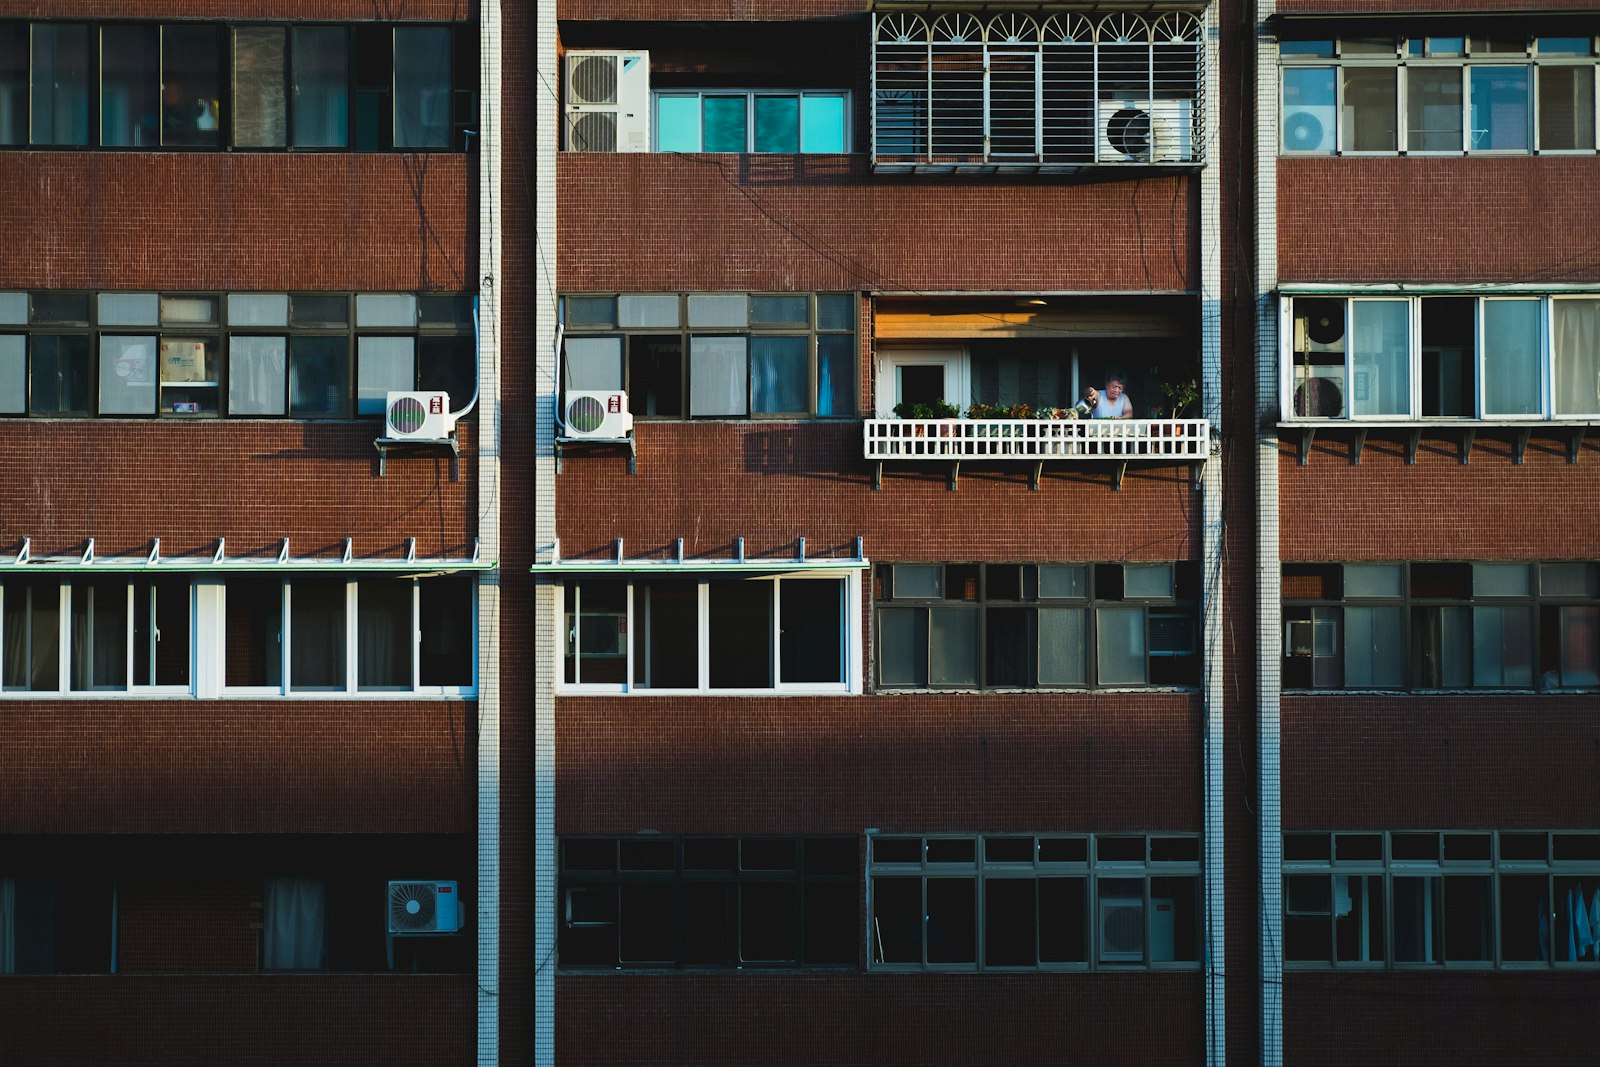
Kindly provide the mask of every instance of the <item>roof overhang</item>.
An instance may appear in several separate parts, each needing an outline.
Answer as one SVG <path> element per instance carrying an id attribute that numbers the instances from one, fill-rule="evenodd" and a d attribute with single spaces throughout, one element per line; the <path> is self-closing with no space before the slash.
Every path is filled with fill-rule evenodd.
<path id="1" fill-rule="evenodd" d="M 341 555 L 294 556 L 289 551 L 289 540 L 285 537 L 276 556 L 227 556 L 222 538 L 211 556 L 162 556 L 158 537 L 146 555 L 97 555 L 93 538 L 89 538 L 81 555 L 33 556 L 30 538 L 24 538 L 18 551 L 10 559 L 0 557 L 0 576 L 42 573 L 96 574 L 101 573 L 229 573 L 241 572 L 302 573 L 392 573 L 400 575 L 442 574 L 464 571 L 489 571 L 497 568 L 497 562 L 482 559 L 476 541 L 471 556 L 416 556 L 414 539 L 408 539 L 404 555 L 376 557 L 354 557 L 351 539 L 346 537 Z"/>

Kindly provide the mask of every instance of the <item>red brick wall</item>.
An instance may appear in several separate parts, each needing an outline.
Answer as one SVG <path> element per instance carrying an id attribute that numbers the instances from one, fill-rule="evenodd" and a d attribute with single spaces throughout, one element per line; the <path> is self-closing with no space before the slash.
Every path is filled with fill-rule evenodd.
<path id="1" fill-rule="evenodd" d="M 118 886 L 117 899 L 118 970 L 123 973 L 253 972 L 259 968 L 259 957 L 262 891 L 260 882 L 169 883 L 136 881 Z"/>
<path id="2" fill-rule="evenodd" d="M 1189 466 L 1131 467 L 1119 492 L 1110 490 L 1111 463 L 1047 464 L 1039 491 L 1027 488 L 1032 464 L 963 464 L 956 492 L 948 491 L 948 463 L 885 463 L 882 490 L 872 490 L 872 468 L 862 457 L 862 424 L 751 422 L 641 422 L 636 424 L 637 474 L 627 474 L 625 453 L 614 450 L 567 454 L 555 485 L 563 557 L 612 554 L 615 537 L 623 537 L 626 555 L 671 554 L 676 537 L 684 537 L 686 554 L 730 558 L 734 537 L 744 536 L 746 554 L 793 558 L 796 537 L 805 536 L 808 555 L 850 554 L 855 536 L 864 536 L 866 556 L 875 561 L 1093 561 L 1190 559 L 1198 553 L 1200 499 Z"/>
<path id="3" fill-rule="evenodd" d="M 6 772 L 0 775 L 0 833 L 318 833 L 322 832 L 441 833 L 469 831 L 474 809 L 474 704 L 455 701 L 73 701 L 5 701 L 0 707 L 6 721 Z"/>
<path id="4" fill-rule="evenodd" d="M 0 152 L 0 218 L 6 219 L 8 256 L 0 257 L 0 287 L 297 290 L 458 290 L 475 287 L 476 259 L 468 191 L 476 157 L 461 154 L 25 152 Z"/>
<path id="5" fill-rule="evenodd" d="M 1369 436 L 1359 466 L 1349 463 L 1348 433 L 1317 440 L 1307 467 L 1299 467 L 1295 457 L 1298 442 L 1285 437 L 1280 452 L 1280 506 L 1282 555 L 1285 560 L 1592 559 L 1600 556 L 1600 529 L 1594 521 L 1594 500 L 1600 492 L 1600 447 L 1585 445 L 1577 465 L 1567 464 L 1565 440 L 1532 438 L 1521 466 L 1512 464 L 1508 439 L 1490 430 L 1479 436 L 1467 467 L 1458 463 L 1456 442 L 1437 438 L 1423 441 L 1414 466 L 1405 463 L 1405 445 L 1399 434 Z"/>
<path id="6" fill-rule="evenodd" d="M 1600 721 L 1593 696 L 1499 694 L 1475 696 L 1288 696 L 1283 699 L 1282 791 L 1286 829 L 1539 828 L 1600 826 Z"/>
<path id="7" fill-rule="evenodd" d="M 473 1052 L 475 993 L 472 976 L 380 975 L 191 976 L 7 976 L 0 984 L 0 1062 L 11 1064 L 105 1064 L 158 1067 L 281 1067 L 285 1063 L 417 1065 L 470 1062 Z"/>
<path id="8" fill-rule="evenodd" d="M 1600 175 L 1600 159 L 1593 157 L 1391 157 L 1323 159 L 1282 158 L 1277 161 L 1279 278 L 1283 282 L 1563 282 L 1600 280 L 1591 235 L 1600 229 L 1600 201 L 1591 194 Z"/>
<path id="9" fill-rule="evenodd" d="M 475 425 L 462 423 L 459 480 L 452 481 L 447 453 L 394 451 L 380 479 L 373 442 L 382 428 L 378 419 L 349 422 L 0 419 L 0 468 L 10 472 L 0 484 L 0 554 L 12 554 L 27 536 L 34 556 L 81 553 L 86 537 L 95 537 L 97 555 L 148 554 L 151 538 L 160 536 L 163 555 L 211 554 L 222 536 L 229 556 L 277 554 L 281 537 L 289 536 L 292 555 L 338 554 L 346 536 L 354 538 L 353 555 L 393 558 L 404 553 L 405 538 L 416 537 L 418 556 L 469 555 L 477 526 Z"/>
<path id="10" fill-rule="evenodd" d="M 475 16 L 475 5 L 466 0 L 404 0 L 378 8 L 358 0 L 161 0 L 156 4 L 145 0 L 51 0 L 48 15 L 53 18 L 171 19 L 196 18 L 223 20 L 342 20 L 351 21 L 380 19 L 390 21 L 420 20 L 459 21 Z M 0 17 L 39 17 L 44 13 L 39 4 L 23 0 L 5 0 L 0 5 Z"/>
<path id="11" fill-rule="evenodd" d="M 1193 694 L 931 696 L 926 694 L 835 698 L 562 698 L 557 710 L 557 833 L 630 833 L 649 828 L 668 833 L 859 833 L 868 828 L 923 831 L 1022 831 L 1199 830 L 1200 819 L 1199 698 Z"/>
<path id="12" fill-rule="evenodd" d="M 765 156 L 562 153 L 558 173 L 558 275 L 563 291 L 668 290 L 811 290 L 824 289 L 1062 291 L 1092 290 L 1169 291 L 1198 288 L 1196 178 L 1184 175 L 1094 183 L 1061 180 L 949 179 L 913 176 L 873 177 L 866 156 Z"/>
<path id="13" fill-rule="evenodd" d="M 1600 975 L 1589 973 L 1444 974 L 1413 971 L 1405 973 L 1290 973 L 1284 980 L 1284 1062 L 1303 1067 L 1346 1067 L 1350 1063 L 1423 1064 L 1548 1064 L 1554 1067 L 1593 1064 L 1595 1055 L 1591 1007 L 1600 997 Z"/>
<path id="14" fill-rule="evenodd" d="M 1011 975 L 837 974 L 806 975 L 721 974 L 560 976 L 557 981 L 556 1056 L 563 1067 L 593 1064 L 611 1067 L 652 1067 L 665 1062 L 713 1065 L 778 1064 L 872 1064 L 929 1067 L 935 1065 L 1088 1063 L 1197 1065 L 1204 1062 L 1202 976 L 1192 973 Z"/>

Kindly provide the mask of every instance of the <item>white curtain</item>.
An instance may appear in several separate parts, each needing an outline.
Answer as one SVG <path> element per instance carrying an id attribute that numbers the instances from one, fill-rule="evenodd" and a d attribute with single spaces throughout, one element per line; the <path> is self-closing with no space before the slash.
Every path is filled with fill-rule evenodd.
<path id="1" fill-rule="evenodd" d="M 320 970 L 326 966 L 325 930 L 326 888 L 323 880 L 304 877 L 271 877 L 265 881 L 263 904 L 263 967 L 267 970 Z"/>
<path id="2" fill-rule="evenodd" d="M 15 880 L 10 878 L 0 879 L 0 974 L 16 974 L 15 949 Z"/>
<path id="3" fill-rule="evenodd" d="M 1555 361 L 1555 415 L 1584 415 L 1600 413 L 1600 300 L 1574 300 L 1552 299 Z"/>

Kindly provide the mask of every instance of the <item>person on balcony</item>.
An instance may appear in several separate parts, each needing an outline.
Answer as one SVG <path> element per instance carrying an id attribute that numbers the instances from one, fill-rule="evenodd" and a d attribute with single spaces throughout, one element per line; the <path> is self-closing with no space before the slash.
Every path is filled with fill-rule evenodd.
<path id="1" fill-rule="evenodd" d="M 1086 391 L 1085 396 L 1087 401 L 1092 407 L 1091 417 L 1097 419 L 1131 419 L 1133 415 L 1133 404 L 1125 391 L 1125 380 L 1119 376 L 1113 375 L 1108 377 L 1103 390 L 1090 386 Z"/>

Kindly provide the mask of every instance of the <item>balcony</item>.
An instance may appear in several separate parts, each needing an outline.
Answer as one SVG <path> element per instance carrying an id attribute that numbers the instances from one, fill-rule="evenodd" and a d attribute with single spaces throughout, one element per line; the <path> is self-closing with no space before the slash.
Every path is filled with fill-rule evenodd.
<path id="1" fill-rule="evenodd" d="M 876 465 L 875 487 L 880 487 L 884 461 L 951 461 L 951 488 L 955 489 L 961 461 L 1033 462 L 1032 487 L 1036 489 L 1044 461 L 1107 461 L 1113 463 L 1113 487 L 1118 489 L 1128 460 L 1191 463 L 1202 464 L 1210 452 L 1210 425 L 1206 419 L 1089 420 L 1085 419 L 869 419 L 864 422 L 864 457 Z"/>

